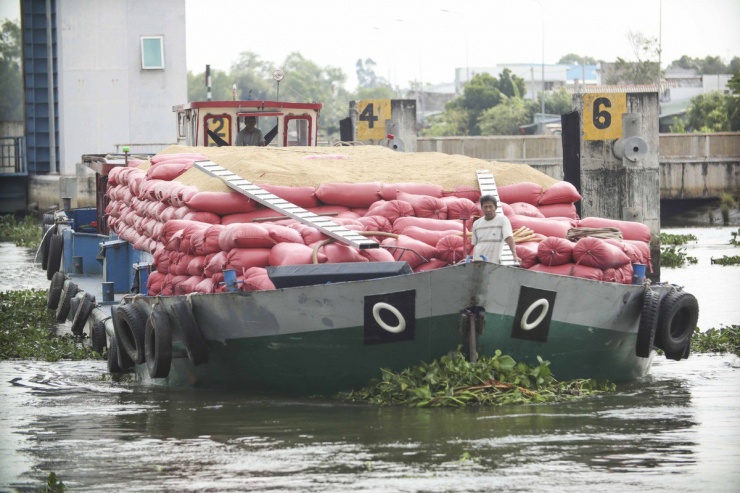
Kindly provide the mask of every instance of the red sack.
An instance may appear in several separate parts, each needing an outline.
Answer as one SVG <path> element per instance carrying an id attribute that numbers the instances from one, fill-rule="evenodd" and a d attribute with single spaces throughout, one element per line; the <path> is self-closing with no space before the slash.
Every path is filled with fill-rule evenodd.
<path id="1" fill-rule="evenodd" d="M 577 265 L 573 263 L 554 266 L 547 266 L 539 263 L 532 266 L 529 270 L 537 272 L 542 272 L 560 275 L 577 277 L 581 278 L 601 281 L 603 277 L 603 273 L 601 269 L 596 268 L 583 265 Z"/>
<path id="2" fill-rule="evenodd" d="M 377 202 L 372 205 L 368 211 L 368 214 L 375 216 L 381 216 L 387 219 L 392 223 L 396 221 L 398 218 L 405 217 L 412 217 L 415 213 L 413 207 L 408 202 L 396 200 L 389 200 L 391 201 Z"/>
<path id="3" fill-rule="evenodd" d="M 257 210 L 259 204 L 240 193 L 236 192 L 199 192 L 194 195 L 184 202 L 188 206 L 195 211 L 210 212 L 221 215 L 249 212 Z"/>
<path id="4" fill-rule="evenodd" d="M 630 262 L 629 258 L 620 248 L 609 243 L 601 239 L 593 237 L 585 237 L 578 240 L 573 249 L 573 258 L 577 264 L 594 267 L 602 270 L 610 268 L 617 268 Z"/>
<path id="5" fill-rule="evenodd" d="M 509 205 L 503 202 L 500 202 L 502 213 L 508 218 L 510 218 L 515 215 L 515 212 L 513 208 Z M 482 211 L 480 215 L 478 216 L 482 216 Z"/>
<path id="6" fill-rule="evenodd" d="M 314 243 L 328 238 L 329 237 L 322 233 L 316 228 L 298 223 L 291 228 L 299 232 L 303 240 L 303 244 L 309 245 Z"/>
<path id="7" fill-rule="evenodd" d="M 565 204 L 542 205 L 536 207 L 542 215 L 547 218 L 554 217 L 565 217 L 571 219 L 578 220 L 579 218 L 575 205 L 571 203 Z"/>
<path id="8" fill-rule="evenodd" d="M 316 195 L 322 203 L 332 205 L 340 205 L 350 207 L 367 207 L 374 202 L 378 200 L 380 191 L 380 183 L 374 182 L 368 183 L 335 183 L 321 184 L 316 190 Z"/>
<path id="9" fill-rule="evenodd" d="M 163 249 L 156 252 L 153 256 L 153 263 L 156 268 L 156 271 L 162 274 L 167 274 L 169 270 L 170 258 L 170 252 L 164 249 Z"/>
<path id="10" fill-rule="evenodd" d="M 183 219 L 191 220 L 208 224 L 220 224 L 221 220 L 221 217 L 213 213 L 207 212 L 189 212 L 183 216 Z"/>
<path id="11" fill-rule="evenodd" d="M 174 295 L 186 295 L 191 293 L 195 291 L 195 287 L 203 280 L 202 276 L 192 276 L 175 285 L 174 286 Z"/>
<path id="12" fill-rule="evenodd" d="M 185 219 L 185 216 L 193 212 L 194 211 L 187 206 L 182 206 L 177 208 L 176 208 L 174 213 L 173 215 L 175 219 Z"/>
<path id="13" fill-rule="evenodd" d="M 418 227 L 419 226 L 408 226 L 401 231 L 400 233 L 425 243 L 431 246 L 436 246 L 441 239 L 447 236 L 456 235 L 461 238 L 462 238 L 460 231 L 452 230 L 448 230 L 436 231 Z"/>
<path id="14" fill-rule="evenodd" d="M 308 210 L 313 213 L 319 215 L 325 215 L 329 216 L 334 214 L 338 214 L 342 212 L 348 211 L 351 209 L 347 206 L 341 205 L 321 205 L 323 206 L 309 208 Z"/>
<path id="15" fill-rule="evenodd" d="M 375 215 L 369 215 L 357 219 L 358 222 L 364 226 L 364 231 L 370 231 L 391 232 L 392 228 L 391 221 L 387 218 L 383 216 Z"/>
<path id="16" fill-rule="evenodd" d="M 515 214 L 525 216 L 539 218 L 544 218 L 545 216 L 538 210 L 537 206 L 532 205 L 525 202 L 515 202 L 510 204 L 511 208 Z"/>
<path id="17" fill-rule="evenodd" d="M 561 181 L 550 186 L 545 190 L 542 193 L 539 200 L 539 205 L 567 204 L 576 202 L 582 199 L 582 197 L 578 192 L 574 185 L 566 181 Z"/>
<path id="18" fill-rule="evenodd" d="M 212 278 L 207 277 L 204 278 L 195 286 L 193 291 L 199 293 L 210 294 L 215 292 L 215 288 L 216 286 Z"/>
<path id="19" fill-rule="evenodd" d="M 440 199 L 447 205 L 447 219 L 459 219 L 461 214 L 467 214 L 467 216 L 471 218 L 475 216 L 479 217 L 483 215 L 481 208 L 478 204 L 468 199 L 451 196 Z"/>
<path id="20" fill-rule="evenodd" d="M 404 235 L 399 235 L 399 238 L 388 238 L 382 242 L 383 247 L 387 248 L 397 261 L 404 261 L 408 262 L 412 269 L 417 266 L 427 262 L 432 259 L 439 256 L 436 248 L 426 244 L 420 241 Z"/>
<path id="21" fill-rule="evenodd" d="M 431 261 L 421 264 L 412 270 L 416 273 L 429 271 L 445 267 L 449 264 L 443 260 L 436 258 L 429 260 Z"/>
<path id="22" fill-rule="evenodd" d="M 548 266 L 555 266 L 573 262 L 573 251 L 575 244 L 567 239 L 554 237 L 548 237 L 539 243 L 537 255 L 540 262 Z"/>
<path id="23" fill-rule="evenodd" d="M 463 232 L 463 224 L 461 220 L 437 220 L 428 218 L 406 217 L 402 217 L 393 222 L 393 232 L 397 233 L 410 226 L 414 226 L 435 231 L 446 231 L 450 230 Z M 468 231 L 470 231 L 470 227 L 468 227 Z M 473 223 L 471 222 L 469 226 Z"/>
<path id="24" fill-rule="evenodd" d="M 156 296 L 161 292 L 163 283 L 165 282 L 166 275 L 158 271 L 149 274 L 147 282 L 147 287 L 148 295 L 152 296 Z"/>
<path id="25" fill-rule="evenodd" d="M 515 215 L 509 219 L 513 230 L 520 228 L 521 226 L 525 226 L 537 233 L 543 235 L 561 238 L 565 238 L 568 232 L 572 227 L 571 223 L 565 220 L 541 218 L 534 218 L 526 216 Z"/>
<path id="26" fill-rule="evenodd" d="M 467 199 L 475 203 L 478 203 L 481 196 L 480 189 L 464 185 L 459 185 L 461 186 L 456 186 L 452 192 L 445 192 L 442 194 L 446 197 L 453 197 L 463 198 Z"/>
<path id="27" fill-rule="evenodd" d="M 519 259 L 521 267 L 528 269 L 539 262 L 538 254 L 539 242 L 531 241 L 532 242 L 516 243 L 516 252 Z"/>
<path id="28" fill-rule="evenodd" d="M 382 247 L 380 248 L 364 249 L 359 251 L 359 254 L 363 257 L 372 262 L 394 262 L 395 260 L 392 254 Z"/>
<path id="29" fill-rule="evenodd" d="M 231 268 L 229 267 L 227 252 L 222 251 L 212 255 L 206 257 L 207 261 L 205 268 L 205 275 L 208 277 L 213 277 L 217 273 L 221 272 L 225 269 Z"/>
<path id="30" fill-rule="evenodd" d="M 363 256 L 356 250 L 350 246 L 334 242 L 335 243 L 329 243 L 323 246 L 320 250 L 327 258 L 327 263 L 361 262 L 368 262 L 367 258 Z"/>
<path id="31" fill-rule="evenodd" d="M 264 247 L 268 248 L 275 244 L 267 229 L 257 224 L 251 223 L 238 223 L 226 226 L 220 231 L 218 243 L 221 250 L 226 251 L 236 248 L 257 248 Z"/>
<path id="32" fill-rule="evenodd" d="M 465 259 L 467 253 L 464 250 L 463 238 L 455 234 L 444 236 L 436 243 L 436 249 L 438 252 L 438 258 L 449 264 L 454 264 L 464 259 Z M 469 241 L 467 245 L 469 249 L 470 247 Z"/>
<path id="33" fill-rule="evenodd" d="M 192 274 L 188 274 L 188 267 L 190 263 L 195 256 L 190 255 L 182 253 L 180 253 L 178 257 L 176 262 L 171 263 L 169 273 L 177 276 L 181 276 L 190 275 Z"/>
<path id="34" fill-rule="evenodd" d="M 301 234 L 296 230 L 288 227 L 275 224 L 265 223 L 260 225 L 267 230 L 270 237 L 274 243 L 288 242 L 305 244 Z"/>
<path id="35" fill-rule="evenodd" d="M 146 175 L 148 179 L 159 179 L 169 181 L 173 180 L 184 173 L 192 167 L 192 163 L 174 162 L 167 162 L 152 167 L 147 171 Z"/>
<path id="36" fill-rule="evenodd" d="M 354 219 L 347 218 L 333 217 L 328 218 L 336 224 L 340 225 L 350 230 L 357 231 L 364 231 L 364 225 L 360 222 Z"/>
<path id="37" fill-rule="evenodd" d="M 170 196 L 169 201 L 173 206 L 178 207 L 184 205 L 193 197 L 198 193 L 199 193 L 199 189 L 197 187 L 190 185 L 191 186 L 177 187 L 173 186 L 170 190 Z"/>
<path id="38" fill-rule="evenodd" d="M 234 248 L 227 254 L 227 261 L 231 268 L 235 269 L 237 274 L 241 274 L 246 270 L 252 267 L 265 267 L 268 263 L 270 255 L 270 248 Z"/>
<path id="39" fill-rule="evenodd" d="M 274 290 L 275 287 L 268 275 L 258 275 L 247 278 L 245 278 L 241 288 L 245 291 L 253 291 Z"/>
<path id="40" fill-rule="evenodd" d="M 355 213 L 353 209 L 348 211 L 344 211 L 339 213 L 334 217 L 340 218 L 358 219 L 362 215 Z M 363 209 L 359 209 L 359 208 L 355 210 L 359 210 L 365 210 Z"/>
<path id="41" fill-rule="evenodd" d="M 313 264 L 313 248 L 306 245 L 295 243 L 279 243 L 270 249 L 269 265 L 273 266 L 309 264 Z M 319 263 L 325 263 L 328 259 L 322 252 L 318 252 L 317 259 Z"/>
<path id="42" fill-rule="evenodd" d="M 287 217 L 271 209 L 259 207 L 261 208 L 251 212 L 240 213 L 225 215 L 221 216 L 221 224 L 225 226 L 240 223 L 252 223 L 255 219 L 274 218 L 277 220 Z"/>
<path id="43" fill-rule="evenodd" d="M 411 194 L 431 196 L 432 197 L 439 198 L 443 197 L 443 187 L 438 185 L 430 184 L 408 183 L 384 184 L 381 184 L 379 194 L 382 199 L 388 201 L 396 200 L 398 192 L 403 192 Z"/>
<path id="44" fill-rule="evenodd" d="M 611 227 L 619 229 L 622 233 L 624 239 L 631 240 L 637 240 L 649 243 L 651 238 L 650 228 L 642 223 L 595 217 L 587 217 L 578 221 L 578 227 L 598 228 Z"/>
<path id="45" fill-rule="evenodd" d="M 186 268 L 185 273 L 191 276 L 197 276 L 202 277 L 205 271 L 206 262 L 205 264 L 206 257 L 203 255 L 197 255 L 195 256 L 191 256 L 191 259 Z"/>
<path id="46" fill-rule="evenodd" d="M 516 184 L 498 187 L 499 199 L 504 202 L 511 204 L 517 202 L 525 202 L 534 205 L 538 205 L 540 196 L 542 192 L 542 187 L 538 184 L 527 182 L 522 182 Z"/>
<path id="47" fill-rule="evenodd" d="M 412 206 L 415 216 L 436 219 L 447 219 L 447 206 L 441 199 L 429 196 L 411 194 L 404 192 L 397 192 L 397 199 L 403 201 L 408 202 Z"/>
<path id="48" fill-rule="evenodd" d="M 276 185 L 264 184 L 258 184 L 261 188 L 297 206 L 307 209 L 320 206 L 320 204 L 316 194 L 316 188 L 309 186 L 296 187 Z"/>

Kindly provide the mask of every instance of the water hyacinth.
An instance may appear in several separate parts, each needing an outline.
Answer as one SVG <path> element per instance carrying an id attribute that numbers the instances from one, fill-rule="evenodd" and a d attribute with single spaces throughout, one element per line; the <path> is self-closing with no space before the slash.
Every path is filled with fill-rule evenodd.
<path id="1" fill-rule="evenodd" d="M 469 362 L 459 349 L 439 359 L 397 372 L 381 369 L 382 381 L 372 382 L 362 389 L 338 395 L 341 399 L 352 402 L 366 402 L 379 405 L 403 405 L 421 407 L 518 404 L 552 402 L 614 390 L 615 385 L 587 379 L 560 382 L 555 379 L 550 370 L 548 362 L 538 357 L 538 363 L 534 366 L 519 362 L 497 349 L 493 357 L 480 357 L 476 363 Z"/>

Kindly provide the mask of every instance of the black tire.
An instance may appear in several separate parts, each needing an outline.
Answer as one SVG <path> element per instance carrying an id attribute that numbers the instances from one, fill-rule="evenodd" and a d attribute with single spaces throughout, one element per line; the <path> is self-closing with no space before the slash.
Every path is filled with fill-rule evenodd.
<path id="1" fill-rule="evenodd" d="M 140 308 L 132 304 L 116 305 L 112 310 L 117 310 L 117 315 L 114 319 L 115 324 L 114 327 L 116 336 L 122 352 L 125 352 L 130 359 L 137 364 L 141 364 L 145 362 L 145 352 L 144 341 L 146 320 L 146 316 Z"/>
<path id="2" fill-rule="evenodd" d="M 145 345 L 146 363 L 149 374 L 151 378 L 163 378 L 169 375 L 172 358 L 172 344 L 171 327 L 169 317 L 164 309 L 156 307 L 152 311 L 146 325 L 145 336 Z"/>
<path id="3" fill-rule="evenodd" d="M 55 222 L 55 218 L 54 213 L 44 213 L 42 219 L 42 224 L 45 225 L 53 225 Z"/>
<path id="4" fill-rule="evenodd" d="M 635 351 L 637 356 L 643 358 L 649 357 L 653 346 L 658 325 L 660 301 L 660 294 L 647 288 L 644 295 L 637 336 Z"/>
<path id="5" fill-rule="evenodd" d="M 119 346 L 117 339 L 114 334 L 110 341 L 110 346 L 108 349 L 108 370 L 111 375 L 118 375 L 129 372 L 133 367 L 133 363 Z"/>
<path id="6" fill-rule="evenodd" d="M 63 237 L 59 234 L 54 234 L 51 238 L 49 249 L 47 269 L 47 279 L 51 280 L 54 274 L 60 270 L 63 248 Z"/>
<path id="7" fill-rule="evenodd" d="M 64 323 L 70 310 L 71 301 L 75 296 L 79 290 L 77 285 L 70 281 L 67 285 L 66 289 L 57 308 L 56 315 L 56 321 L 60 323 Z"/>
<path id="8" fill-rule="evenodd" d="M 83 298 L 79 305 L 79 306 L 73 317 L 71 329 L 72 333 L 76 335 L 82 335 L 83 330 L 87 321 L 95 306 L 96 300 L 94 296 L 88 293 L 85 293 Z"/>
<path id="9" fill-rule="evenodd" d="M 102 354 L 105 349 L 106 345 L 106 338 L 105 321 L 98 321 L 93 324 L 91 334 L 91 342 L 93 351 Z"/>
<path id="10" fill-rule="evenodd" d="M 57 271 L 52 278 L 50 286 L 47 297 L 47 308 L 54 310 L 58 307 L 62 292 L 64 287 L 65 277 L 63 273 Z"/>
<path id="11" fill-rule="evenodd" d="M 41 247 L 40 252 L 42 269 L 47 271 L 48 265 L 49 251 L 49 247 L 51 240 L 52 236 L 56 235 L 56 225 L 52 224 L 50 225 L 48 224 L 43 226 L 42 235 Z"/>
<path id="12" fill-rule="evenodd" d="M 76 314 L 79 307 L 82 299 L 80 297 L 74 296 L 70 301 L 70 308 L 66 319 L 64 320 L 72 320 L 75 315 Z"/>
<path id="13" fill-rule="evenodd" d="M 656 341 L 656 345 L 666 353 L 672 359 L 682 359 L 686 346 L 690 344 L 691 338 L 696 328 L 699 310 L 696 298 L 689 293 L 682 291 L 672 291 L 663 300 L 661 304 Z"/>
<path id="14" fill-rule="evenodd" d="M 680 353 L 665 352 L 665 358 L 673 360 L 678 361 L 689 358 L 691 345 L 690 340 L 685 347 L 684 352 Z"/>
<path id="15" fill-rule="evenodd" d="M 195 365 L 204 364 L 208 362 L 209 356 L 207 345 L 198 327 L 189 302 L 185 300 L 181 300 L 172 305 L 171 310 L 172 318 L 180 334 L 191 362 Z"/>

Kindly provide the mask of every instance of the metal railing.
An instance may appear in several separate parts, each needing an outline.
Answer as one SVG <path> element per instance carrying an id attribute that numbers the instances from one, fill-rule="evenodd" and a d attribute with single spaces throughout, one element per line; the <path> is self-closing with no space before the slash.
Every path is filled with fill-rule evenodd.
<path id="1" fill-rule="evenodd" d="M 19 137 L 0 137 L 0 175 L 27 175 L 26 150 L 25 141 L 25 137 L 21 136 Z"/>

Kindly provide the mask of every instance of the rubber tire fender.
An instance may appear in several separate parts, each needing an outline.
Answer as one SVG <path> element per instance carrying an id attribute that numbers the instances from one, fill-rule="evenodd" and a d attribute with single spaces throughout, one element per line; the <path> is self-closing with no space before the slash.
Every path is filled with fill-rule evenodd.
<path id="1" fill-rule="evenodd" d="M 128 356 L 125 352 L 119 345 L 115 334 L 110 340 L 110 346 L 108 349 L 108 371 L 113 375 L 127 373 L 129 374 L 134 365 L 133 361 Z"/>
<path id="2" fill-rule="evenodd" d="M 185 346 L 190 360 L 194 365 L 204 364 L 208 362 L 209 356 L 207 345 L 197 325 L 197 323 L 193 315 L 190 303 L 186 300 L 182 300 L 175 303 L 171 306 L 171 314 Z"/>
<path id="3" fill-rule="evenodd" d="M 691 294 L 684 291 L 672 291 L 665 297 L 661 304 L 656 341 L 656 345 L 666 353 L 672 359 L 681 360 L 688 344 L 690 344 L 691 338 L 697 326 L 699 310 L 696 298 Z"/>
<path id="4" fill-rule="evenodd" d="M 42 217 L 42 225 L 51 225 L 55 224 L 55 215 L 52 211 L 52 213 L 44 213 Z"/>
<path id="5" fill-rule="evenodd" d="M 151 312 L 150 316 L 147 321 L 145 331 L 145 352 L 147 369 L 151 378 L 163 378 L 167 377 L 170 371 L 172 356 L 172 336 L 171 323 L 167 312 L 160 306 L 156 306 Z"/>
<path id="6" fill-rule="evenodd" d="M 83 330 L 87 321 L 95 306 L 96 300 L 94 296 L 89 293 L 85 293 L 73 317 L 71 329 L 72 333 L 76 335 L 82 335 Z"/>
<path id="7" fill-rule="evenodd" d="M 56 224 L 45 224 L 42 229 L 42 237 L 40 249 L 41 261 L 41 265 L 43 270 L 47 270 L 48 266 L 49 250 L 49 246 L 52 238 L 56 232 Z"/>
<path id="8" fill-rule="evenodd" d="M 66 289 L 57 308 L 56 314 L 56 318 L 57 322 L 61 323 L 65 322 L 68 314 L 70 310 L 71 300 L 75 297 L 79 290 L 78 286 L 73 282 L 69 281 L 67 284 Z"/>
<path id="9" fill-rule="evenodd" d="M 49 255 L 47 267 L 47 279 L 51 280 L 54 274 L 60 270 L 62 258 L 63 246 L 63 236 L 59 234 L 54 234 L 51 238 L 49 248 Z"/>
<path id="10" fill-rule="evenodd" d="M 140 308 L 133 304 L 123 304 L 113 307 L 112 311 L 117 309 L 117 315 L 114 319 L 114 327 L 116 336 L 122 353 L 126 353 L 129 358 L 136 364 L 141 364 L 145 362 L 145 352 L 144 341 L 146 320 L 146 316 Z"/>
<path id="11" fill-rule="evenodd" d="M 65 279 L 65 275 L 61 272 L 56 272 L 52 278 L 47 297 L 47 308 L 54 310 L 58 307 L 61 296 L 64 286 Z"/>
<path id="12" fill-rule="evenodd" d="M 106 345 L 106 338 L 105 321 L 101 320 L 94 323 L 92 327 L 91 336 L 91 340 L 92 350 L 102 355 L 105 349 Z"/>
<path id="13" fill-rule="evenodd" d="M 72 320 L 76 313 L 81 303 L 82 298 L 78 297 L 79 296 L 74 296 L 70 301 L 70 309 L 68 313 L 67 319 L 64 320 Z"/>
<path id="14" fill-rule="evenodd" d="M 649 357 L 654 343 L 658 324 L 660 304 L 660 294 L 648 288 L 644 294 L 640 319 L 638 329 L 635 350 L 636 356 L 643 358 Z"/>

